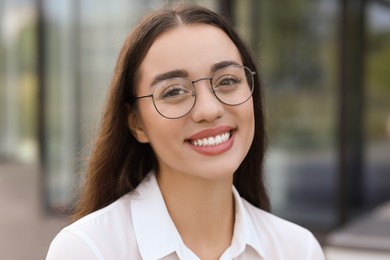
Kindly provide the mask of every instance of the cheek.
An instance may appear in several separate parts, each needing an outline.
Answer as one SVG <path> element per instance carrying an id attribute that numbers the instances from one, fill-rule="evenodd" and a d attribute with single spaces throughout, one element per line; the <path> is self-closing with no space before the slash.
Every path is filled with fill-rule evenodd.
<path id="1" fill-rule="evenodd" d="M 183 127 L 178 120 L 173 120 L 164 118 L 157 112 L 152 103 L 152 108 L 148 107 L 143 111 L 142 115 L 144 130 L 148 138 L 151 145 L 156 152 L 162 149 L 167 149 L 174 141 L 178 140 L 181 135 L 181 130 Z"/>
<path id="2" fill-rule="evenodd" d="M 138 109 L 139 107 L 139 114 L 142 122 L 145 129 L 152 128 L 149 126 L 152 126 L 156 120 L 159 120 L 160 115 L 159 115 L 154 106 L 151 98 L 147 98 L 139 100 Z"/>

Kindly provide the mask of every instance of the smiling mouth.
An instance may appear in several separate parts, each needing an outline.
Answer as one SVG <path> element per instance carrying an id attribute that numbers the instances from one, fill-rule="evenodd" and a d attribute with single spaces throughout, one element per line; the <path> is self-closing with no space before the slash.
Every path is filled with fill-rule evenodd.
<path id="1" fill-rule="evenodd" d="M 216 146 L 226 142 L 230 139 L 231 135 L 231 132 L 229 131 L 225 132 L 225 133 L 210 137 L 206 138 L 197 139 L 193 140 L 189 140 L 190 143 L 195 146 L 202 147 L 207 147 Z"/>

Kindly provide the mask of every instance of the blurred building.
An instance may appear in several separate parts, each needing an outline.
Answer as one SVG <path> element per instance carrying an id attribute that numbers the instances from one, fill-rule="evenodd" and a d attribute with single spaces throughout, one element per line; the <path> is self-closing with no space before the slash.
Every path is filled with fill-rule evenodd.
<path id="1" fill-rule="evenodd" d="M 274 213 L 314 230 L 328 233 L 373 210 L 390 199 L 390 0 L 301 0 L 279 1 L 249 0 L 196 0 L 187 2 L 200 3 L 226 15 L 250 45 L 258 61 L 258 69 L 264 84 L 269 148 L 266 166 L 266 171 Z M 0 163 L 14 162 L 38 165 L 40 170 L 41 203 L 48 213 L 64 212 L 72 206 L 74 190 L 80 181 L 99 122 L 100 116 L 119 50 L 128 32 L 145 13 L 174 1 L 152 0 L 117 0 L 113 1 L 95 0 L 0 0 Z"/>

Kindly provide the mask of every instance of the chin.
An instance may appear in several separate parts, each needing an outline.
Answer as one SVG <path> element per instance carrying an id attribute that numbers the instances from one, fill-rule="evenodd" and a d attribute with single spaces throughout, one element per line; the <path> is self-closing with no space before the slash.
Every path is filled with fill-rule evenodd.
<path id="1" fill-rule="evenodd" d="M 226 167 L 226 163 L 223 167 L 216 165 L 210 168 L 204 168 L 200 169 L 194 174 L 202 178 L 215 181 L 221 180 L 232 179 L 235 171 L 237 170 L 238 166 L 236 167 Z"/>

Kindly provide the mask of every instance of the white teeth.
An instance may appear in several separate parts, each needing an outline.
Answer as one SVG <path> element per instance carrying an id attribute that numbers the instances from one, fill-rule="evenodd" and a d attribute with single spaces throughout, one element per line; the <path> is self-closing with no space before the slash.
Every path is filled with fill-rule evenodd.
<path id="1" fill-rule="evenodd" d="M 226 132 L 226 133 L 212 137 L 204 138 L 202 139 L 192 140 L 191 143 L 196 146 L 213 146 L 218 145 L 227 141 L 230 137 L 230 132 Z"/>
<path id="2" fill-rule="evenodd" d="M 214 146 L 216 142 L 214 138 L 213 137 L 209 137 L 208 140 L 208 145 L 210 146 Z"/>

